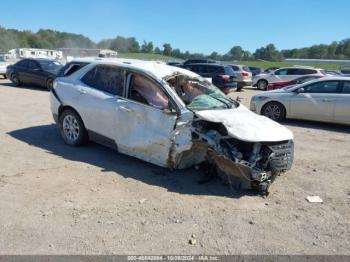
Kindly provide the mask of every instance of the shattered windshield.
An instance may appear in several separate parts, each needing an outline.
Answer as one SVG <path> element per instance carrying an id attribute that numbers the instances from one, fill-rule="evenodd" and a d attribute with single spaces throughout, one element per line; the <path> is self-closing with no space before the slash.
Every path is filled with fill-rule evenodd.
<path id="1" fill-rule="evenodd" d="M 173 88 L 178 95 L 186 105 L 188 109 L 195 111 L 197 110 L 218 109 L 222 109 L 235 107 L 239 104 L 227 96 L 216 87 L 208 81 L 201 77 L 191 77 L 183 74 L 179 74 L 165 79 L 170 87 Z"/>

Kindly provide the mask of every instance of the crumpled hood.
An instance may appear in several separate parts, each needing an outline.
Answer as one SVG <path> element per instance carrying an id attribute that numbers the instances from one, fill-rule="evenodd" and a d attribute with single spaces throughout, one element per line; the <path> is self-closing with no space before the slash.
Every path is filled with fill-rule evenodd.
<path id="1" fill-rule="evenodd" d="M 229 135 L 240 140 L 248 142 L 275 142 L 293 139 L 293 134 L 290 130 L 276 122 L 266 117 L 258 115 L 252 112 L 241 104 L 239 107 L 225 110 L 206 110 L 194 112 L 201 119 L 212 122 L 221 123 L 226 127 Z"/>

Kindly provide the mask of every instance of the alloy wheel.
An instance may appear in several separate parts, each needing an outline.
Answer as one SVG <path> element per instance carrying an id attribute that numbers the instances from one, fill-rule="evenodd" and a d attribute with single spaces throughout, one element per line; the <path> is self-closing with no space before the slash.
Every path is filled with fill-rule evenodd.
<path id="1" fill-rule="evenodd" d="M 63 130 L 64 134 L 69 141 L 74 142 L 78 140 L 80 132 L 79 124 L 77 120 L 74 116 L 70 115 L 66 115 L 63 120 Z"/>
<path id="2" fill-rule="evenodd" d="M 264 111 L 264 115 L 273 120 L 275 120 L 275 121 L 280 119 L 282 113 L 281 109 L 278 105 L 274 104 L 269 104 L 271 105 L 267 105 Z"/>

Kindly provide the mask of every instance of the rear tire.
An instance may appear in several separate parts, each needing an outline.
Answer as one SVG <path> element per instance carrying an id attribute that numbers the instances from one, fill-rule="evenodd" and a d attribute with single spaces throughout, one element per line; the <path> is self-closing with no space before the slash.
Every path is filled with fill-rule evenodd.
<path id="1" fill-rule="evenodd" d="M 17 87 L 21 85 L 21 83 L 17 75 L 18 74 L 13 73 L 15 74 L 12 74 L 10 79 L 11 81 L 14 85 L 15 86 Z"/>
<path id="2" fill-rule="evenodd" d="M 46 88 L 49 90 L 47 91 L 51 91 L 53 87 L 53 81 L 55 81 L 51 78 L 50 78 L 48 80 L 47 78 L 46 84 Z"/>
<path id="3" fill-rule="evenodd" d="M 268 82 L 265 80 L 259 80 L 257 83 L 257 89 L 265 91 L 267 90 Z"/>
<path id="4" fill-rule="evenodd" d="M 237 83 L 236 93 L 237 92 L 239 92 L 243 89 L 244 85 L 245 84 L 239 83 Z"/>
<path id="5" fill-rule="evenodd" d="M 284 120 L 286 116 L 286 110 L 284 106 L 281 103 L 277 102 L 270 102 L 265 105 L 264 105 L 262 109 L 261 114 L 277 122 L 280 122 Z"/>
<path id="6" fill-rule="evenodd" d="M 59 119 L 59 127 L 61 135 L 66 144 L 73 146 L 78 146 L 82 145 L 85 141 L 86 135 L 86 131 L 85 127 L 81 118 L 74 110 L 70 109 L 66 109 L 60 114 Z"/>

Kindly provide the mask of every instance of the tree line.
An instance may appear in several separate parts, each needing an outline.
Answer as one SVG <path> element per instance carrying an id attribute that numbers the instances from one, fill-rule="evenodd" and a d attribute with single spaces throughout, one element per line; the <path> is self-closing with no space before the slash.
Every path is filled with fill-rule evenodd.
<path id="1" fill-rule="evenodd" d="M 10 49 L 23 47 L 52 49 L 59 48 L 97 48 L 114 50 L 120 53 L 139 53 L 137 52 L 160 54 L 180 59 L 205 58 L 224 61 L 241 60 L 255 60 L 280 61 L 286 58 L 323 59 L 350 59 L 350 39 L 345 39 L 338 42 L 334 41 L 330 45 L 322 44 L 309 47 L 283 50 L 279 51 L 273 44 L 269 44 L 264 47 L 259 48 L 253 53 L 243 49 L 241 46 L 234 46 L 225 54 L 221 54 L 217 52 L 213 52 L 209 55 L 205 55 L 201 53 L 191 53 L 187 51 L 184 52 L 177 48 L 173 48 L 170 43 L 166 43 L 159 47 L 150 42 L 145 41 L 140 44 L 135 37 L 126 37 L 118 36 L 114 38 L 102 40 L 96 43 L 84 35 L 54 31 L 55 30 L 41 29 L 36 33 L 29 31 L 21 31 L 13 29 L 7 29 L 0 26 L 0 52 L 5 52 Z"/>

